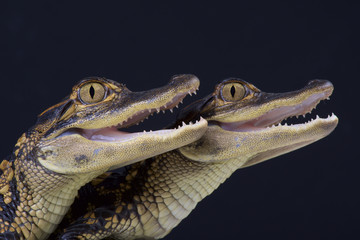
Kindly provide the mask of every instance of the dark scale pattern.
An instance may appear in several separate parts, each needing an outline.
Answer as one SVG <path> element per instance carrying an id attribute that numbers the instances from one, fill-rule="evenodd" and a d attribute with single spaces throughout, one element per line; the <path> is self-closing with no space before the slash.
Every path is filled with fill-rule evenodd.
<path id="1" fill-rule="evenodd" d="M 129 239 L 147 237 L 160 237 L 165 235 L 190 213 L 197 203 L 215 189 L 238 167 L 230 161 L 226 164 L 208 164 L 192 161 L 184 157 L 176 151 L 173 151 L 131 166 L 123 170 L 122 174 L 114 173 L 92 182 L 92 197 L 88 196 L 87 200 L 92 202 L 92 210 L 83 212 L 82 216 L 77 218 L 71 225 L 65 228 L 65 232 L 61 235 L 60 239 L 98 239 L 110 236 L 115 236 L 119 239 Z M 98 199 L 93 201 L 95 194 Z M 80 197 L 78 201 L 85 200 Z"/>
<path id="2" fill-rule="evenodd" d="M 16 180 L 14 176 L 14 166 L 13 161 L 9 161 L 5 159 L 1 162 L 0 169 L 1 172 L 0 183 L 0 233 L 5 233 L 10 236 L 15 234 L 19 230 L 17 225 L 13 222 L 16 215 L 15 209 L 19 204 L 19 194 L 16 188 L 17 184 L 16 185 Z"/>
<path id="3" fill-rule="evenodd" d="M 37 239 L 46 237 L 61 219 L 68 207 L 61 207 L 57 206 L 57 201 L 65 206 L 66 199 L 55 198 L 55 196 L 45 197 L 47 193 L 63 186 L 67 183 L 69 179 L 48 170 L 41 166 L 36 159 L 35 155 L 36 149 L 35 147 L 39 137 L 38 131 L 30 131 L 22 135 L 15 146 L 13 155 L 7 160 L 3 160 L 0 165 L 0 237 L 7 239 Z M 69 201 L 68 205 L 72 204 Z"/>

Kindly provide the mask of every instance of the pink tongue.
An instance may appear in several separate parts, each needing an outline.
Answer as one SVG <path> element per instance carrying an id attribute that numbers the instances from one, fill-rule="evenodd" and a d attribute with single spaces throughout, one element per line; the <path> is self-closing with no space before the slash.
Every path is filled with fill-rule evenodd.
<path id="1" fill-rule="evenodd" d="M 229 131 L 243 132 L 254 131 L 263 129 L 264 128 L 254 126 L 251 122 L 242 122 L 224 123 L 220 122 L 219 124 L 222 129 Z"/>
<path id="2" fill-rule="evenodd" d="M 84 130 L 84 136 L 90 140 L 97 141 L 112 141 L 123 140 L 127 138 L 125 137 L 129 137 L 134 134 L 118 131 L 116 127 L 109 127 L 109 128 L 93 130 Z"/>

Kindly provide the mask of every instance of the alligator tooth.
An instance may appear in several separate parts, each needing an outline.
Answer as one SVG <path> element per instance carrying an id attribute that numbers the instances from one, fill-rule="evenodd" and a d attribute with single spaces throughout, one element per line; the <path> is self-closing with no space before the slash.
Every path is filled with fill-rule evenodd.
<path id="1" fill-rule="evenodd" d="M 170 112 L 173 113 L 173 109 L 170 109 Z"/>
<path id="2" fill-rule="evenodd" d="M 165 110 L 163 110 L 162 111 L 165 115 Z"/>

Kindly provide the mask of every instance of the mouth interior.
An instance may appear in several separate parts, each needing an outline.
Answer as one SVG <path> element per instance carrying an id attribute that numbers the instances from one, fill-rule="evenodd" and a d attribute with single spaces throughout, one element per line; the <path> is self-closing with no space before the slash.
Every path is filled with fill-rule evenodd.
<path id="1" fill-rule="evenodd" d="M 223 129 L 229 131 L 243 132 L 256 131 L 262 130 L 271 127 L 273 127 L 278 124 L 281 126 L 281 122 L 284 121 L 284 125 L 287 126 L 287 119 L 293 117 L 303 116 L 305 120 L 305 115 L 311 112 L 317 105 L 321 101 L 325 99 L 329 99 L 330 94 L 326 92 L 322 92 L 320 93 L 316 93 L 310 96 L 299 104 L 290 106 L 283 106 L 275 108 L 256 118 L 251 120 L 246 121 L 230 122 L 216 122 L 215 124 L 219 125 Z M 316 115 L 316 119 L 310 119 L 310 122 L 320 118 Z M 308 123 L 299 123 L 294 125 L 304 125 Z M 327 117 L 330 118 L 330 116 Z"/>
<path id="2" fill-rule="evenodd" d="M 116 125 L 98 129 L 89 129 L 73 128 L 66 131 L 58 137 L 73 134 L 78 134 L 92 141 L 111 142 L 117 142 L 122 141 L 136 137 L 142 134 L 166 134 L 175 130 L 176 129 L 168 129 L 151 131 L 130 132 L 132 129 L 129 127 L 140 124 L 150 116 L 151 116 L 155 113 L 166 112 L 164 111 L 169 110 L 172 114 L 173 108 L 178 107 L 187 94 L 191 95 L 192 93 L 196 94 L 197 89 L 193 89 L 187 93 L 180 93 L 176 95 L 173 99 L 164 105 L 157 108 L 151 108 L 140 111 L 130 117 L 126 120 Z M 126 129 L 126 131 L 123 130 Z"/>

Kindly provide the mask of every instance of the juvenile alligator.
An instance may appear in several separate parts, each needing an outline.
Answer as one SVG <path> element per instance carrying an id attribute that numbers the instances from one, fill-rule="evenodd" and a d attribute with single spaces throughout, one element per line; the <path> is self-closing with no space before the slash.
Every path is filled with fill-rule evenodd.
<path id="1" fill-rule="evenodd" d="M 197 140 L 206 130 L 207 122 L 203 120 L 175 129 L 138 133 L 127 133 L 118 130 L 140 122 L 152 113 L 174 108 L 189 93 L 195 92 L 199 85 L 198 79 L 191 75 L 180 75 L 173 78 L 167 86 L 143 92 L 132 92 L 123 85 L 107 79 L 94 77 L 83 80 L 74 87 L 70 96 L 60 103 L 46 110 L 38 116 L 37 123 L 19 138 L 11 155 L 0 163 L 0 239 L 46 239 L 58 225 L 73 202 L 79 188 L 95 177 L 113 168 L 119 168 L 185 145 Z"/>
<path id="2" fill-rule="evenodd" d="M 279 94 L 263 93 L 253 85 L 238 79 L 228 79 L 217 85 L 213 93 L 187 107 L 182 111 L 173 127 L 204 117 L 209 123 L 206 133 L 199 140 L 180 148 L 122 168 L 122 172 L 107 173 L 89 183 L 82 189 L 67 218 L 61 225 L 63 229 L 59 239 L 101 239 L 109 237 L 116 239 L 156 239 L 164 237 L 186 217 L 204 197 L 210 194 L 237 169 L 253 165 L 310 144 L 326 136 L 334 130 L 338 121 L 335 114 L 324 119 L 318 118 L 303 124 L 287 125 L 277 124 L 289 117 L 308 114 L 321 100 L 329 98 L 334 88 L 329 81 L 314 80 L 301 90 Z M 77 219 L 68 226 L 70 220 Z"/>

